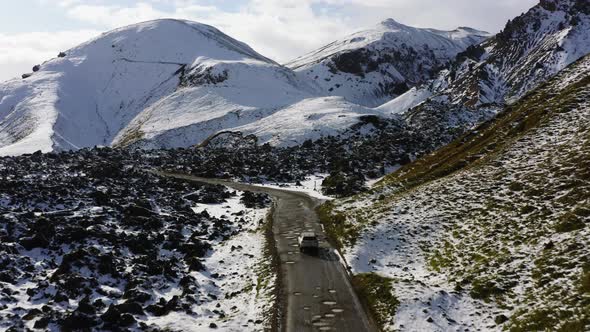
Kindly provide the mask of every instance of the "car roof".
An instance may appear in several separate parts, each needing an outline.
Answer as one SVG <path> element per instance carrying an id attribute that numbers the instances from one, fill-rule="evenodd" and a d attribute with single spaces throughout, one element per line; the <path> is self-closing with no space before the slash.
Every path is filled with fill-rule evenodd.
<path id="1" fill-rule="evenodd" d="M 300 235 L 303 237 L 314 237 L 317 235 L 313 232 L 304 232 Z"/>

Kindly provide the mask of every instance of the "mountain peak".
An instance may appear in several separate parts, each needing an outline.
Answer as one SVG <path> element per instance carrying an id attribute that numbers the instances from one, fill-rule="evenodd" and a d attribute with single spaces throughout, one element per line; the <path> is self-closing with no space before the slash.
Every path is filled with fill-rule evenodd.
<path id="1" fill-rule="evenodd" d="M 403 24 L 392 18 L 388 18 L 378 24 L 381 26 L 388 27 L 386 28 L 392 29 L 407 28 L 408 26 Z"/>
<path id="2" fill-rule="evenodd" d="M 458 28 L 453 31 L 463 31 L 474 34 L 478 34 L 482 35 L 491 36 L 491 35 L 489 32 L 465 26 L 459 26 Z"/>
<path id="3" fill-rule="evenodd" d="M 134 117 L 158 114 L 155 110 L 192 93 L 193 98 L 186 97 L 183 101 L 196 100 L 185 109 L 175 103 L 173 119 L 180 118 L 176 122 L 168 121 L 170 129 L 178 123 L 186 125 L 193 119 L 201 113 L 186 111 L 202 110 L 200 100 L 209 105 L 222 100 L 227 104 L 231 102 L 243 109 L 260 105 L 255 103 L 269 102 L 258 107 L 275 106 L 297 101 L 308 96 L 307 86 L 296 79 L 295 75 L 257 52 L 244 43 L 228 36 L 214 27 L 190 21 L 163 19 L 134 24 L 107 32 L 87 42 L 66 51 L 57 58 L 45 62 L 21 80 L 11 80 L 0 85 L 0 155 L 14 155 L 40 150 L 44 152 L 75 149 L 98 145 L 112 145 L 119 136 L 130 141 L 140 136 L 128 134 Z M 262 90 L 266 94 L 279 97 L 252 98 Z M 253 77 L 261 80 L 267 84 L 250 84 Z M 220 110 L 215 116 L 234 110 L 228 107 Z M 249 92 L 242 94 L 233 92 L 238 89 Z M 199 135 L 211 134 L 200 129 Z M 23 123 L 22 118 L 31 119 Z M 34 93 L 38 89 L 44 93 Z"/>
<path id="4" fill-rule="evenodd" d="M 244 43 L 234 39 L 213 26 L 188 20 L 166 18 L 147 21 L 126 26 L 104 33 L 96 39 L 81 45 L 85 52 L 85 47 L 94 44 L 106 44 L 107 50 L 111 45 L 114 49 L 125 44 L 131 44 L 126 46 L 137 44 L 139 53 L 150 50 L 157 54 L 162 53 L 163 50 L 167 50 L 174 55 L 178 53 L 190 53 L 217 59 L 236 60 L 242 58 L 249 58 L 264 62 L 276 64 L 275 62 L 263 56 Z M 154 50 L 154 45 L 158 45 L 159 51 Z"/>
<path id="5" fill-rule="evenodd" d="M 370 28 L 338 40 L 287 63 L 287 67 L 293 69 L 302 77 L 313 80 L 325 94 L 345 97 L 349 101 L 366 106 L 372 107 L 380 105 L 405 92 L 411 87 L 424 82 L 432 78 L 432 74 L 470 46 L 484 40 L 487 36 L 480 33 L 473 33 L 467 30 L 449 31 L 411 27 L 389 18 Z"/>

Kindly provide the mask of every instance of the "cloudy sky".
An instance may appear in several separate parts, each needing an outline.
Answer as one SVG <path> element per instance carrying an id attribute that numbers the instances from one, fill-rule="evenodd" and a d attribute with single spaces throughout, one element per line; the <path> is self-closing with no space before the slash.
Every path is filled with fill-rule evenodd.
<path id="1" fill-rule="evenodd" d="M 492 32 L 498 32 L 507 20 L 525 11 L 539 0 L 317 0 L 77 0 L 21 0 L 3 2 L 0 17 L 0 80 L 5 80 L 29 71 L 33 65 L 56 56 L 59 51 L 65 50 L 110 29 L 142 21 L 166 17 L 189 19 L 213 25 L 235 38 L 246 42 L 259 52 L 280 62 L 284 62 L 362 28 L 372 26 L 386 18 L 393 18 L 407 25 L 445 29 L 452 29 L 458 26 L 468 26 Z"/>

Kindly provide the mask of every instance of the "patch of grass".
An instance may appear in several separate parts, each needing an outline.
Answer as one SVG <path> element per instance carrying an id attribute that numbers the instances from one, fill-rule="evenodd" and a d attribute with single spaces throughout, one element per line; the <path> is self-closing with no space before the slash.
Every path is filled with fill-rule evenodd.
<path id="1" fill-rule="evenodd" d="M 548 331 L 565 332 L 583 332 L 587 331 L 590 324 L 590 308 L 586 308 L 586 312 L 559 311 L 552 308 L 544 308 L 542 309 L 528 311 L 525 309 L 519 310 L 512 319 L 508 330 L 511 332 Z"/>
<path id="2" fill-rule="evenodd" d="M 274 205 L 267 215 L 265 222 L 262 228 L 265 238 L 262 258 L 255 267 L 256 279 L 256 285 L 252 285 L 250 291 L 255 287 L 256 291 L 256 296 L 260 297 L 262 291 L 265 295 L 269 296 L 268 301 L 271 305 L 266 308 L 264 312 L 264 320 L 265 330 L 277 330 L 280 323 L 280 307 L 278 302 L 279 294 L 281 287 L 280 268 L 279 257 L 275 246 L 274 239 L 272 218 Z"/>
<path id="3" fill-rule="evenodd" d="M 574 211 L 572 212 L 576 215 L 580 217 L 590 217 L 590 209 L 583 207 L 576 207 Z"/>
<path id="4" fill-rule="evenodd" d="M 490 278 L 483 279 L 477 279 L 472 282 L 472 289 L 469 291 L 472 298 L 484 300 L 489 300 L 493 297 L 501 296 L 506 293 L 506 290 L 502 287 L 494 280 Z"/>
<path id="5" fill-rule="evenodd" d="M 530 205 L 525 205 L 520 209 L 520 213 L 524 215 L 527 214 L 529 214 L 536 211 L 536 208 L 534 206 Z"/>
<path id="6" fill-rule="evenodd" d="M 583 293 L 587 293 L 590 294 L 590 270 L 586 271 L 585 270 L 582 274 L 581 280 L 580 282 L 581 286 L 580 288 Z"/>
<path id="7" fill-rule="evenodd" d="M 585 222 L 573 212 L 568 212 L 559 218 L 558 222 L 555 226 L 555 231 L 562 233 L 570 232 L 582 229 L 585 227 Z"/>
<path id="8" fill-rule="evenodd" d="M 125 134 L 121 139 L 116 146 L 119 147 L 126 147 L 142 139 L 145 135 L 145 133 L 140 129 L 140 125 L 136 128 L 132 129 L 126 133 Z"/>
<path id="9" fill-rule="evenodd" d="M 429 260 L 429 264 L 433 271 L 439 272 L 446 267 L 450 266 L 453 261 L 452 250 L 452 246 L 449 241 L 445 241 L 444 248 L 441 250 L 435 250 L 431 256 Z"/>
<path id="10" fill-rule="evenodd" d="M 509 329 L 510 332 L 519 332 L 542 331 L 554 331 L 555 327 L 558 323 L 559 319 L 552 314 L 554 313 L 546 309 L 542 310 L 534 310 L 525 314 L 525 316 L 520 319 L 512 320 L 511 325 Z"/>
<path id="11" fill-rule="evenodd" d="M 353 286 L 361 301 L 370 312 L 380 326 L 382 327 L 387 323 L 389 318 L 395 315 L 396 310 L 399 305 L 399 301 L 393 293 L 393 280 L 374 273 L 366 273 L 353 276 L 352 281 Z"/>
<path id="12" fill-rule="evenodd" d="M 517 182 L 513 182 L 509 184 L 509 189 L 513 191 L 520 191 L 524 190 L 524 187 L 522 183 Z"/>
<path id="13" fill-rule="evenodd" d="M 340 251 L 343 251 L 345 242 L 354 244 L 360 233 L 359 227 L 347 222 L 347 215 L 341 212 L 334 211 L 334 204 L 331 202 L 327 202 L 318 207 L 316 211 L 320 220 L 324 227 L 329 242 Z M 367 222 L 361 217 L 357 215 L 357 219 L 362 223 Z"/>

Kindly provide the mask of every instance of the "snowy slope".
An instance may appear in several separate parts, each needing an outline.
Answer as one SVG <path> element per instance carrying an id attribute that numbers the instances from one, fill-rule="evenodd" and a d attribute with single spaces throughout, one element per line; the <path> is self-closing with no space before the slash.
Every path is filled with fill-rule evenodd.
<path id="1" fill-rule="evenodd" d="M 273 64 L 262 63 L 255 61 L 227 61 L 209 60 L 202 65 L 213 70 L 206 74 L 215 77 L 223 77 L 221 82 L 205 82 L 194 84 L 194 79 L 201 76 L 204 70 L 200 67 L 196 67 L 187 73 L 185 78 L 186 84 L 140 113 L 114 140 L 115 145 L 133 145 L 152 148 L 163 147 L 185 147 L 199 143 L 217 132 L 253 122 L 272 114 L 283 107 L 313 96 L 312 89 L 303 82 L 299 81 L 291 71 Z"/>
<path id="2" fill-rule="evenodd" d="M 120 133 L 132 130 L 126 127 L 137 117 L 144 122 L 155 113 L 165 116 L 167 101 L 174 103 L 182 96 L 189 97 L 183 100 L 191 109 L 186 111 L 197 111 L 203 106 L 218 102 L 237 105 L 237 109 L 270 108 L 288 104 L 309 96 L 312 90 L 302 83 L 289 71 L 257 53 L 247 46 L 225 35 L 213 27 L 191 22 L 175 20 L 160 20 L 130 26 L 110 32 L 66 52 L 66 57 L 54 59 L 43 64 L 38 72 L 26 79 L 9 81 L 0 85 L 0 154 L 18 154 L 40 150 L 45 151 L 69 149 L 98 145 L 110 145 Z M 203 115 L 185 114 L 177 118 L 181 121 L 197 117 L 211 118 L 220 117 L 236 109 L 222 105 L 211 114 Z M 161 123 L 163 130 L 175 128 L 174 124 Z M 196 96 L 201 96 L 203 104 L 195 103 Z M 162 112 L 150 107 L 156 104 L 160 105 Z M 177 117 L 178 113 L 172 113 L 167 117 Z"/>
<path id="3" fill-rule="evenodd" d="M 410 109 L 420 104 L 425 101 L 433 95 L 432 90 L 418 87 L 414 87 L 403 94 L 392 100 L 382 105 L 377 107 L 377 109 L 387 113 L 396 114 L 402 114 L 406 112 Z"/>
<path id="4" fill-rule="evenodd" d="M 324 136 L 335 136 L 342 132 L 346 129 L 359 122 L 359 117 L 366 115 L 384 115 L 378 111 L 348 102 L 341 97 L 322 97 L 307 99 L 283 109 L 257 122 L 235 128 L 235 130 L 248 134 L 253 134 L 257 136 L 260 144 L 269 143 L 275 146 L 288 146 L 301 144 L 308 139 L 316 140 Z"/>
<path id="5" fill-rule="evenodd" d="M 590 55 L 564 70 L 546 84 L 531 92 L 496 119 L 473 130 L 458 140 L 436 152 L 402 168 L 379 183 L 367 194 L 333 202 L 332 213 L 339 216 L 341 240 L 347 261 L 354 274 L 373 272 L 392 279 L 394 294 L 399 302 L 396 313 L 390 317 L 385 330 L 406 331 L 462 331 L 478 329 L 484 331 L 587 331 L 590 326 L 590 316 L 587 309 L 590 275 L 590 228 L 589 184 L 590 140 L 587 127 L 590 116 Z"/>
<path id="6" fill-rule="evenodd" d="M 401 100 L 392 102 L 385 107 L 389 112 L 400 113 L 423 102 L 425 98 L 412 98 L 412 96 L 431 96 L 438 101 L 447 101 L 453 104 L 460 104 L 473 108 L 488 104 L 496 104 L 501 105 L 514 102 L 573 62 L 590 52 L 590 7 L 586 0 L 545 0 L 520 16 L 508 22 L 504 30 L 492 38 L 471 47 L 458 55 L 456 60 L 448 71 L 442 71 L 434 81 L 424 85 L 410 95 L 403 95 Z"/>
<path id="7" fill-rule="evenodd" d="M 315 81 L 326 94 L 345 97 L 349 101 L 372 107 L 377 106 L 403 93 L 411 87 L 424 82 L 432 77 L 459 53 L 463 51 L 469 46 L 480 42 L 490 36 L 485 32 L 463 27 L 452 31 L 443 31 L 432 29 L 423 29 L 406 26 L 389 18 L 371 29 L 359 32 L 321 48 L 286 64 L 290 68 L 296 71 L 301 77 Z"/>

